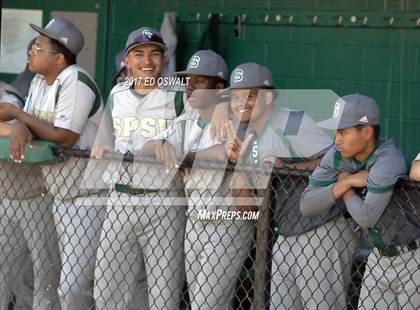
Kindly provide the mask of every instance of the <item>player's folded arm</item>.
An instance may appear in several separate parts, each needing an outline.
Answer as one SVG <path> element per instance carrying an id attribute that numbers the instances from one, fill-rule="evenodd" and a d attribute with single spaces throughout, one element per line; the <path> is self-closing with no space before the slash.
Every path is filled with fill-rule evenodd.
<path id="1" fill-rule="evenodd" d="M 420 181 L 420 158 L 413 163 L 413 164 L 410 171 L 410 178 L 414 181 Z"/>
<path id="2" fill-rule="evenodd" d="M 75 145 L 79 139 L 80 135 L 79 133 L 76 133 L 68 129 L 56 127 L 53 134 L 55 139 L 43 139 L 45 140 L 49 140 L 68 147 L 71 147 Z"/>
<path id="3" fill-rule="evenodd" d="M 392 196 L 394 187 L 400 177 L 406 175 L 407 171 L 407 166 L 403 156 L 396 156 L 393 154 L 388 154 L 377 159 L 370 169 L 367 181 L 367 193 L 364 200 L 353 191 L 346 195 L 345 202 L 347 210 L 355 221 L 361 226 L 365 228 L 372 227 L 378 221 L 388 204 Z M 387 164 L 392 161 L 392 165 Z M 382 167 L 388 167 L 385 169 Z"/>
<path id="4" fill-rule="evenodd" d="M 349 198 L 345 200 L 347 210 L 355 221 L 363 228 L 367 228 L 372 227 L 376 224 L 379 219 L 387 206 L 392 196 L 392 190 L 380 193 L 368 192 L 364 200 L 354 192 Z"/>
<path id="5" fill-rule="evenodd" d="M 301 195 L 300 200 L 300 210 L 303 215 L 308 216 L 317 215 L 327 211 L 336 204 L 336 200 L 334 198 L 332 188 L 334 183 L 331 183 L 325 186 L 321 186 L 309 185 Z"/>
<path id="6" fill-rule="evenodd" d="M 70 147 L 74 145 L 78 141 L 80 134 L 75 132 L 68 129 L 57 127 L 52 123 L 37 118 L 25 112 L 21 112 L 18 117 L 19 121 L 23 122 L 33 132 L 35 136 L 42 140 L 45 140 L 55 142 L 55 143 Z"/>
<path id="7" fill-rule="evenodd" d="M 79 139 L 80 135 L 81 134 L 77 133 L 65 128 L 56 127 L 49 123 L 45 122 L 45 130 L 37 130 L 36 132 L 30 127 L 37 137 L 43 140 L 51 141 L 56 143 L 67 147 L 71 147 L 75 145 Z M 50 127 L 52 128 L 47 128 Z"/>
<path id="8" fill-rule="evenodd" d="M 336 201 L 333 194 L 333 187 L 336 182 L 338 173 L 340 172 L 334 169 L 334 165 L 335 153 L 331 148 L 323 157 L 320 164 L 309 178 L 309 185 L 302 194 L 300 200 L 300 208 L 302 215 L 307 216 L 321 214 L 335 205 Z"/>
<path id="9" fill-rule="evenodd" d="M 0 120 L 0 136 L 4 137 L 5 136 L 10 136 L 11 130 L 11 125 L 4 122 L 1 122 Z"/>

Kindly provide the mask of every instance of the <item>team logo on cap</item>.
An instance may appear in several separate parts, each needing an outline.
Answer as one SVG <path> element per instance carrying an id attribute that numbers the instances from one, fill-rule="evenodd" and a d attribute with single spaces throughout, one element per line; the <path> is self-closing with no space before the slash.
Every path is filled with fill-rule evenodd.
<path id="1" fill-rule="evenodd" d="M 241 82 L 243 79 L 243 70 L 241 69 L 236 69 L 234 73 L 233 82 L 238 83 L 236 82 Z"/>
<path id="2" fill-rule="evenodd" d="M 45 27 L 45 28 L 49 28 L 55 21 L 54 17 L 53 19 L 51 19 Z"/>
<path id="3" fill-rule="evenodd" d="M 192 68 L 197 68 L 199 65 L 200 61 L 200 57 L 195 55 L 195 56 L 192 57 L 190 61 L 189 67 Z"/>
<path id="4" fill-rule="evenodd" d="M 339 116 L 340 114 L 341 106 L 339 102 L 337 101 L 335 104 L 334 108 L 333 115 L 334 118 Z"/>
<path id="5" fill-rule="evenodd" d="M 144 29 L 146 30 L 143 30 L 142 34 L 148 38 L 150 39 L 153 35 L 151 31 L 148 29 Z"/>

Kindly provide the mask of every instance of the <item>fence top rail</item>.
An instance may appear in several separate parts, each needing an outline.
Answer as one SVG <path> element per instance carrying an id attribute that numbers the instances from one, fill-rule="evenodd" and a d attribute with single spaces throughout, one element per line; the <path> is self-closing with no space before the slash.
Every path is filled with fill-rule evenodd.
<path id="1" fill-rule="evenodd" d="M 194 160 L 194 156 L 188 156 L 185 158 L 179 158 L 181 168 L 190 168 L 192 167 L 213 170 L 218 170 L 237 171 L 253 173 L 257 175 L 271 175 L 272 177 L 283 176 L 302 176 L 307 177 L 311 175 L 312 171 L 293 168 L 284 165 L 279 167 L 273 165 L 272 163 L 266 162 L 260 166 L 256 166 L 247 164 L 236 164 L 230 161 L 226 162 L 199 160 Z M 162 165 L 162 162 L 157 160 L 153 157 L 142 155 L 138 155 L 128 152 L 124 154 L 115 152 L 106 152 L 101 160 L 112 161 L 122 161 L 130 163 L 139 163 L 147 164 Z M 90 156 L 90 149 L 80 150 L 82 149 L 74 149 L 55 146 L 53 149 L 54 153 L 57 157 L 57 160 L 65 160 L 71 157 L 84 158 L 92 160 L 100 160 Z M 420 190 L 420 182 L 411 181 L 407 175 L 400 178 L 400 185 L 405 188 L 418 189 Z"/>

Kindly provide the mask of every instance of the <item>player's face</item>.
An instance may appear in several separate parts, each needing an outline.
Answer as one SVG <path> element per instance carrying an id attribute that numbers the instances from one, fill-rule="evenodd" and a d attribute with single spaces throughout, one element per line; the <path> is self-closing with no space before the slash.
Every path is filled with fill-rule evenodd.
<path id="1" fill-rule="evenodd" d="M 32 48 L 29 52 L 28 62 L 30 71 L 43 75 L 47 75 L 56 65 L 56 59 L 57 53 L 54 51 L 52 46 L 48 37 L 41 35 L 37 37 L 37 38 Z"/>
<path id="2" fill-rule="evenodd" d="M 264 92 L 260 92 L 260 88 L 252 88 L 250 89 L 233 89 L 231 92 L 231 107 L 232 111 L 237 119 L 244 123 L 256 121 L 258 119 L 263 115 L 268 106 L 265 101 Z"/>
<path id="3" fill-rule="evenodd" d="M 355 127 L 350 127 L 352 128 L 339 129 L 336 131 L 335 142 L 337 149 L 343 157 L 349 158 L 354 157 L 362 153 L 368 148 L 369 138 L 366 134 L 366 128 L 359 129 Z"/>
<path id="4" fill-rule="evenodd" d="M 130 76 L 137 78 L 141 78 L 142 82 L 146 78 L 153 78 L 157 79 L 161 74 L 162 65 L 163 61 L 163 53 L 161 49 L 157 46 L 152 44 L 147 44 L 135 47 L 128 53 L 125 59 L 125 62 L 130 72 Z"/>
<path id="5" fill-rule="evenodd" d="M 207 107 L 210 105 L 217 103 L 218 97 L 218 92 L 217 88 L 220 88 L 215 78 L 198 75 L 188 75 L 189 79 L 186 88 L 186 95 L 189 103 L 191 107 L 198 109 L 202 109 Z"/>
<path id="6" fill-rule="evenodd" d="M 257 101 L 258 89 L 233 89 L 231 92 L 231 107 L 232 111 L 237 119 L 241 122 L 250 122 L 256 102 Z"/>

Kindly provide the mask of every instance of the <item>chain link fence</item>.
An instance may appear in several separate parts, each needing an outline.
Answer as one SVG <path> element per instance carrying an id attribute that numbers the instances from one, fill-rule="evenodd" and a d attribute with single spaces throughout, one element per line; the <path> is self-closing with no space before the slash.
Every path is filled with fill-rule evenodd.
<path id="1" fill-rule="evenodd" d="M 300 211 L 299 199 L 307 185 L 309 172 L 269 166 L 256 167 L 194 161 L 192 157 L 184 161 L 180 169 L 167 173 L 161 164 L 146 158 L 137 159 L 130 155 L 108 154 L 101 160 L 90 159 L 86 151 L 56 149 L 56 160 L 40 164 L 13 164 L 7 161 L 0 161 L 2 180 L 0 188 L 0 295 L 1 309 L 287 309 L 398 309 L 420 309 L 420 252 L 418 248 L 420 235 L 420 184 L 402 180 L 398 183 L 391 201 L 384 212 L 385 228 L 403 222 L 397 234 L 382 228 L 361 230 L 346 211 L 344 203 L 338 202 L 333 213 L 304 217 Z M 399 235 L 410 242 L 403 244 Z"/>

